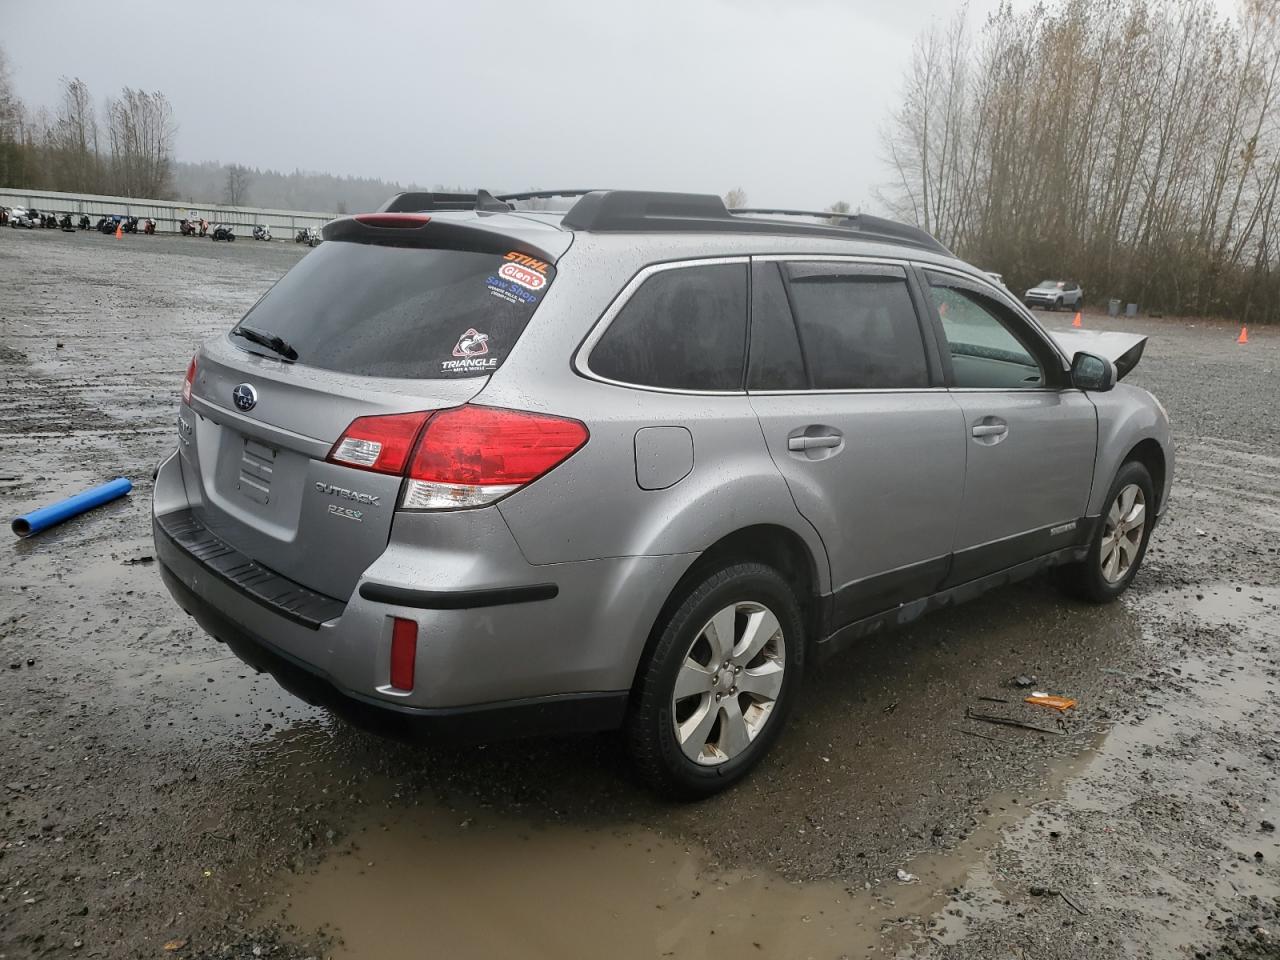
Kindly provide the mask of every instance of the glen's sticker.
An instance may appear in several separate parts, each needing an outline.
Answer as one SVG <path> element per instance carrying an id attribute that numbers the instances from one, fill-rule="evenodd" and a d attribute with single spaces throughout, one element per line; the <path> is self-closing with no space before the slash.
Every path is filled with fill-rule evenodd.
<path id="1" fill-rule="evenodd" d="M 538 291 L 545 287 L 547 280 L 545 275 L 532 269 L 510 261 L 502 265 L 498 272 L 499 276 L 531 291 Z"/>

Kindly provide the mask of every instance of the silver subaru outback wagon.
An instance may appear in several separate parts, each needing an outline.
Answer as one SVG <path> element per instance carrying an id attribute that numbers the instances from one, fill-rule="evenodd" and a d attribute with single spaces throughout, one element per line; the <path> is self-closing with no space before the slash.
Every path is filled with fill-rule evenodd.
<path id="1" fill-rule="evenodd" d="M 618 191 L 578 193 L 564 214 L 521 210 L 533 196 L 400 194 L 379 212 L 331 221 L 323 239 L 228 331 L 199 347 L 182 388 L 177 449 L 157 469 L 153 529 L 164 580 L 180 606 L 240 657 L 302 697 L 376 730 L 478 738 L 621 728 L 643 781 L 685 798 L 710 794 L 738 780 L 768 751 L 800 698 L 805 667 L 867 634 L 1053 566 L 1081 597 L 1110 601 L 1130 584 L 1170 493 L 1173 459 L 1166 413 L 1148 392 L 1118 382 L 1140 359 L 1145 339 L 1116 333 L 1046 333 L 1015 298 L 918 229 L 866 216 L 727 210 L 717 197 Z"/>

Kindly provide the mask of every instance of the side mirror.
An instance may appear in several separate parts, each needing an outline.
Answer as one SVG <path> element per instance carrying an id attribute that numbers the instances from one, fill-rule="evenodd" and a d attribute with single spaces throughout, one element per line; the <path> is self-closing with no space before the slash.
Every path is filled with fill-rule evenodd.
<path id="1" fill-rule="evenodd" d="M 1078 352 L 1072 357 L 1071 376 L 1072 385 L 1080 390 L 1103 392 L 1111 390 L 1117 381 L 1115 364 L 1105 358 L 1085 352 Z"/>

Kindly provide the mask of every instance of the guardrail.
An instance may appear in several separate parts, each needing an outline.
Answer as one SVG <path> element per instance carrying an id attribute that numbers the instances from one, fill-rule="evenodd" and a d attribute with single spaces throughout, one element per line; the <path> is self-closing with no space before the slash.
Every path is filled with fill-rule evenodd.
<path id="1" fill-rule="evenodd" d="M 101 216 L 115 214 L 156 219 L 158 232 L 180 233 L 179 224 L 188 217 L 203 218 L 211 223 L 227 223 L 237 228 L 236 233 L 249 233 L 256 224 L 267 224 L 278 239 L 290 239 L 299 230 L 308 226 L 318 228 L 338 215 L 333 213 L 219 205 L 199 205 L 186 202 L 43 191 L 20 188 L 0 188 L 0 206 L 34 208 L 43 213 L 71 213 L 74 220 L 82 214 L 88 215 L 95 225 Z"/>

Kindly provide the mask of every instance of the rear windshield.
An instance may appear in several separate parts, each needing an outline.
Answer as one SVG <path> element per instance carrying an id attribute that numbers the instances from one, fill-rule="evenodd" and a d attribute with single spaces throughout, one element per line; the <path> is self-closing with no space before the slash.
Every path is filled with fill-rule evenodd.
<path id="1" fill-rule="evenodd" d="M 296 363 L 356 375 L 413 379 L 452 378 L 486 375 L 501 366 L 554 278 L 554 266 L 518 251 L 487 253 L 329 241 L 309 252 L 245 316 L 239 325 L 281 339 L 297 352 Z M 236 344 L 250 350 L 260 349 L 239 337 Z"/>

